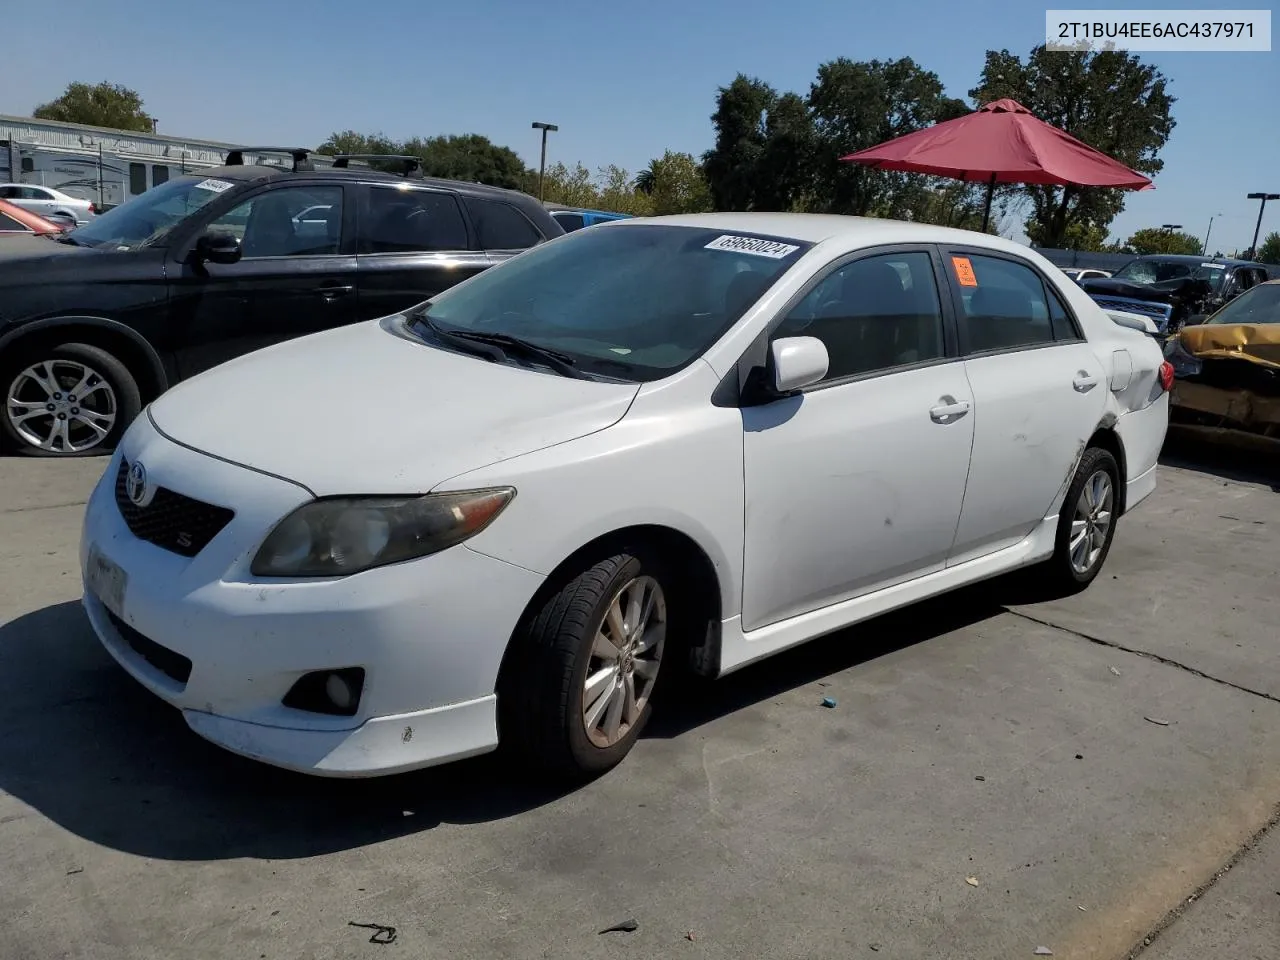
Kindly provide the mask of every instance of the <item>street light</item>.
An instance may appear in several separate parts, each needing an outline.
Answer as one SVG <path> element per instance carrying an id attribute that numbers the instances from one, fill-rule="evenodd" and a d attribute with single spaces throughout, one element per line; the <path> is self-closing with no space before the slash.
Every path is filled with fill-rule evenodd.
<path id="1" fill-rule="evenodd" d="M 1247 194 L 1247 198 L 1260 200 L 1260 208 L 1252 244 L 1247 259 L 1256 259 L 1258 238 L 1264 210 L 1267 200 L 1280 200 L 1280 194 L 1274 193 L 1255 192 Z"/>
<path id="2" fill-rule="evenodd" d="M 1202 249 L 1202 256 L 1209 256 L 1209 238 L 1211 233 L 1213 221 L 1216 217 L 1224 215 L 1220 211 L 1210 217 L 1208 228 Z"/>
<path id="3" fill-rule="evenodd" d="M 1183 226 L 1179 224 L 1163 224 L 1161 229 L 1171 232 L 1174 230 L 1180 230 Z"/>
<path id="4" fill-rule="evenodd" d="M 544 198 L 543 188 L 545 171 L 547 136 L 548 132 L 558 131 L 558 125 L 540 122 L 532 122 L 532 128 L 541 130 L 541 157 L 539 175 L 539 199 L 541 202 Z"/>

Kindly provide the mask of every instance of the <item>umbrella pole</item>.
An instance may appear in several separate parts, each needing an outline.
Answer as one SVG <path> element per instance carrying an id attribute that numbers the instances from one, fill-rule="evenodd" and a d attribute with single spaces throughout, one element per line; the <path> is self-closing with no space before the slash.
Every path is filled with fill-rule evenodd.
<path id="1" fill-rule="evenodd" d="M 986 233 L 988 228 L 990 212 L 993 198 L 993 192 L 996 181 L 996 174 L 992 174 L 987 186 L 984 211 L 981 232 Z"/>

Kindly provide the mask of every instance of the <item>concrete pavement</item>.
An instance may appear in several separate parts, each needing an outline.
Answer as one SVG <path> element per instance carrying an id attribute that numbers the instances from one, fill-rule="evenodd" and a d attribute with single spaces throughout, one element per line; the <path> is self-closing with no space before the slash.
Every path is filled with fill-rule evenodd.
<path id="1" fill-rule="evenodd" d="M 1274 956 L 1278 843 L 1267 831 L 1280 805 L 1280 657 L 1273 580 L 1280 563 L 1280 499 L 1269 487 L 1192 469 L 1165 469 L 1155 496 L 1124 521 L 1104 575 L 1082 596 L 1045 604 L 1010 580 L 965 591 L 814 643 L 713 685 L 660 715 L 625 765 L 589 787 L 562 796 L 515 784 L 491 758 L 382 781 L 324 782 L 282 773 L 227 755 L 190 734 L 178 715 L 129 680 L 96 644 L 79 610 L 75 550 L 82 502 L 104 462 L 0 462 L 0 960 L 57 958 L 583 957 L 1021 958 L 1045 945 L 1059 957 L 1122 958 L 1147 946 L 1144 958 Z M 379 947 L 350 922 L 395 925 L 397 943 Z M 633 917 L 638 931 L 600 935 L 600 928 Z"/>

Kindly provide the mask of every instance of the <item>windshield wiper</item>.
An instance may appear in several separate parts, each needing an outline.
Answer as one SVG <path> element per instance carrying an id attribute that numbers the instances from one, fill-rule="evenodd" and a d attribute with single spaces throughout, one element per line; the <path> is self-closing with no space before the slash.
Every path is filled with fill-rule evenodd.
<path id="1" fill-rule="evenodd" d="M 55 237 L 56 242 L 71 245 L 83 247 L 89 247 L 93 246 L 68 234 L 63 234 Z"/>
<path id="2" fill-rule="evenodd" d="M 538 362 L 566 377 L 585 378 L 585 374 L 576 368 L 574 361 L 564 354 L 509 334 L 468 331 L 442 327 L 436 323 L 423 311 L 412 315 L 413 321 L 423 323 L 438 339 L 474 350 L 478 346 L 492 348 L 483 352 L 499 362 L 505 360 L 508 354 L 518 354 Z"/>

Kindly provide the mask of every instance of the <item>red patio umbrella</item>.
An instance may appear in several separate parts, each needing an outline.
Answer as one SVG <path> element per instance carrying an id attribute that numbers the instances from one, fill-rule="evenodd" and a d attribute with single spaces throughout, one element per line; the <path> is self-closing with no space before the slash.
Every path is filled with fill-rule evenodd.
<path id="1" fill-rule="evenodd" d="M 840 159 L 883 169 L 921 173 L 987 184 L 983 231 L 987 228 L 995 183 L 1013 183 L 1146 189 L 1152 187 L 1150 179 L 1031 114 L 1027 109 L 1012 99 L 999 99 L 972 113 L 845 156 Z"/>

